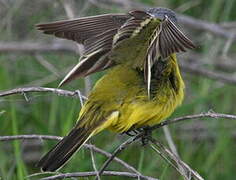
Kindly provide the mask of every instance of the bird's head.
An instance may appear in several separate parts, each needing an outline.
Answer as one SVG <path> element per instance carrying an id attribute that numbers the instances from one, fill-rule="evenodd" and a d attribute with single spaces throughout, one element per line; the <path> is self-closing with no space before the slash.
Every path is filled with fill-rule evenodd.
<path id="1" fill-rule="evenodd" d="M 176 14 L 175 12 L 167 8 L 159 7 L 157 8 L 151 8 L 147 10 L 147 13 L 151 16 L 158 19 L 163 20 L 167 19 L 165 18 L 168 17 L 172 22 L 177 23 L 177 19 Z"/>

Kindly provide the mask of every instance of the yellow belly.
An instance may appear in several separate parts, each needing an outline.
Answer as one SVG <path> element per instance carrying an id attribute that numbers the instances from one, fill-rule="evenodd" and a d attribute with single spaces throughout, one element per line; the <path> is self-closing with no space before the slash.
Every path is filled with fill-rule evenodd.
<path id="1" fill-rule="evenodd" d="M 121 133 L 129 130 L 130 128 L 146 126 L 151 126 L 159 123 L 163 120 L 170 116 L 177 106 L 181 104 L 184 94 L 184 84 L 180 75 L 180 85 L 177 92 L 174 90 L 169 82 L 162 82 L 156 91 L 156 95 L 152 99 L 148 99 L 146 87 L 141 76 L 134 69 L 119 65 L 112 69 L 102 78 L 97 82 L 89 97 L 89 99 L 81 110 L 80 117 L 85 116 L 87 117 L 85 121 L 80 123 L 86 126 L 89 126 L 102 119 L 101 125 L 95 130 L 94 135 L 104 129 L 109 129 L 113 131 Z"/>

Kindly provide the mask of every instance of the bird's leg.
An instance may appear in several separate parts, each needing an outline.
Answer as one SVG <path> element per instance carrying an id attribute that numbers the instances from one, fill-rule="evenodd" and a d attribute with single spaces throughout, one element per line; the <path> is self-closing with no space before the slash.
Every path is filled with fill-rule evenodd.
<path id="1" fill-rule="evenodd" d="M 132 137 L 137 135 L 141 132 L 139 130 L 134 127 L 131 127 L 129 130 L 121 134 L 125 134 Z"/>
<path id="2" fill-rule="evenodd" d="M 137 135 L 139 132 L 139 131 L 132 129 L 131 129 L 121 134 L 125 134 L 132 137 Z"/>
<path id="3" fill-rule="evenodd" d="M 125 134 L 132 137 L 134 136 L 138 136 L 136 135 L 141 134 L 141 141 L 143 146 L 147 144 L 149 139 L 149 137 L 153 136 L 152 135 L 152 131 L 149 126 L 145 126 L 145 127 L 138 128 L 134 129 L 136 128 L 131 128 L 131 129 L 121 134 Z"/>
<path id="4" fill-rule="evenodd" d="M 149 138 L 150 137 L 152 136 L 152 131 L 149 126 L 144 126 L 146 127 L 141 128 L 141 131 L 143 134 L 141 138 L 141 141 L 143 146 L 148 144 Z"/>

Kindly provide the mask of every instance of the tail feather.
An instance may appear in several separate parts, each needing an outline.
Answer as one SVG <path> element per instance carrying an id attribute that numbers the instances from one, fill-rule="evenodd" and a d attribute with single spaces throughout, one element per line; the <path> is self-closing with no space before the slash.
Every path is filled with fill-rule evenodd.
<path id="1" fill-rule="evenodd" d="M 89 139 L 92 134 L 92 131 L 84 128 L 75 128 L 66 136 L 51 150 L 45 155 L 44 155 L 38 163 L 37 166 L 42 168 L 41 169 L 44 171 L 54 171 L 61 167 L 62 165 L 66 163 L 75 152 Z"/>

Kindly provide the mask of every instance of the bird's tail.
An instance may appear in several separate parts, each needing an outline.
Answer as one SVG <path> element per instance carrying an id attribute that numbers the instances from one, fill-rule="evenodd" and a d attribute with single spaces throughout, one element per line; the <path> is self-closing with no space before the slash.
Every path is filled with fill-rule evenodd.
<path id="1" fill-rule="evenodd" d="M 54 171 L 61 167 L 62 165 L 66 163 L 75 152 L 93 135 L 93 130 L 89 130 L 85 128 L 81 128 L 75 127 L 71 132 L 60 141 L 56 146 L 45 155 L 41 158 L 37 165 L 39 167 L 44 171 Z"/>

